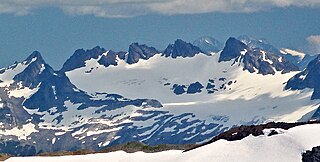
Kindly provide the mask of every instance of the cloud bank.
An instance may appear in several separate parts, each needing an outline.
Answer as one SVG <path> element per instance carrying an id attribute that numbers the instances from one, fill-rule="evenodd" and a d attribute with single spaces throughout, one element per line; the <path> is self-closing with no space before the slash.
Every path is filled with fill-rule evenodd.
<path id="1" fill-rule="evenodd" d="M 273 8 L 280 8 L 293 6 L 300 7 L 320 7 L 320 0 L 303 0 L 305 1 L 297 0 L 89 0 L 91 1 L 85 0 L 0 0 L 0 14 L 26 15 L 33 12 L 37 9 L 47 7 L 56 7 L 71 15 L 92 15 L 100 17 L 130 17 L 148 14 L 161 14 L 165 15 L 184 14 L 219 12 L 226 13 L 234 12 L 238 13 L 249 12 L 256 12 Z"/>
<path id="2" fill-rule="evenodd" d="M 314 53 L 315 54 L 320 54 L 320 35 L 312 35 L 306 38 L 308 39 L 306 39 L 309 43 L 309 48 L 310 52 Z"/>

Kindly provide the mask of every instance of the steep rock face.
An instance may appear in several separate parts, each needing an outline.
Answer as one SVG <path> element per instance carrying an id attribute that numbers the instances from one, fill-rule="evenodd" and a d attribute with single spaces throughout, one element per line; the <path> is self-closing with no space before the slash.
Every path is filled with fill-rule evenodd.
<path id="1" fill-rule="evenodd" d="M 251 49 L 258 49 L 268 52 L 266 53 L 271 53 L 276 56 L 280 56 L 286 60 L 291 63 L 295 66 L 299 68 L 299 70 L 304 70 L 309 62 L 315 58 L 315 56 L 303 53 L 288 49 L 280 49 L 271 44 L 267 41 L 264 39 L 260 39 L 260 40 L 244 35 L 240 36 L 239 35 L 238 40 L 239 40 L 245 44 Z"/>
<path id="2" fill-rule="evenodd" d="M 4 130 L 5 129 L 12 129 L 17 126 L 20 127 L 27 122 L 28 119 L 30 119 L 30 115 L 23 109 L 22 105 L 23 99 L 19 98 L 17 98 L 9 97 L 5 89 L 1 88 L 0 89 L 0 123 L 1 121 L 0 129 Z"/>
<path id="3" fill-rule="evenodd" d="M 193 42 L 193 46 L 194 45 L 200 48 L 201 50 L 202 51 L 206 53 L 207 54 L 209 54 L 213 52 L 215 53 L 221 50 L 222 48 L 223 50 L 223 44 L 217 40 L 211 37 L 202 37 L 198 39 Z"/>
<path id="4" fill-rule="evenodd" d="M 88 50 L 80 49 L 76 50 L 72 56 L 64 63 L 63 68 L 59 71 L 64 72 L 65 72 L 76 69 L 77 68 L 83 67 L 85 66 L 85 62 L 86 60 L 90 60 L 92 58 L 96 59 L 101 55 L 107 51 L 105 49 L 98 46 L 97 46 L 90 50 Z"/>
<path id="5" fill-rule="evenodd" d="M 220 55 L 219 62 L 228 61 L 230 61 L 234 59 L 234 64 L 239 63 L 243 63 L 244 70 L 248 70 L 251 73 L 257 72 L 260 74 L 266 75 L 271 74 L 275 74 L 276 71 L 280 71 L 283 73 L 287 73 L 293 71 L 297 71 L 300 69 L 280 55 L 277 55 L 273 53 L 265 51 L 265 50 L 257 48 L 251 48 L 239 40 L 236 39 L 232 37 L 228 39 L 224 48 Z"/>
<path id="6" fill-rule="evenodd" d="M 318 55 L 313 55 L 305 54 L 305 55 L 302 60 L 298 62 L 297 66 L 298 66 L 300 70 L 304 70 L 312 60 L 314 60 L 317 56 Z M 295 61 L 290 61 L 293 62 Z"/>
<path id="7" fill-rule="evenodd" d="M 28 88 L 33 88 L 37 87 L 40 82 L 54 73 L 54 70 L 47 64 L 46 64 L 41 55 L 38 51 L 34 51 L 25 61 L 28 63 L 30 63 L 24 70 L 24 71 L 16 75 L 13 79 L 17 82 L 22 82 L 23 86 L 30 87 Z"/>
<path id="8" fill-rule="evenodd" d="M 172 44 L 168 45 L 168 47 L 164 50 L 163 55 L 166 57 L 170 57 L 174 58 L 181 57 L 192 57 L 199 53 L 203 53 L 202 52 L 199 47 L 195 46 L 190 43 L 188 43 L 180 39 L 178 39 Z"/>
<path id="9" fill-rule="evenodd" d="M 232 37 L 230 37 L 227 41 L 223 50 L 220 55 L 219 62 L 225 61 L 229 61 L 240 56 L 242 54 L 240 53 L 245 53 L 248 49 L 248 48 L 245 44 L 238 40 Z"/>
<path id="10" fill-rule="evenodd" d="M 117 60 L 118 58 L 122 60 L 126 59 L 125 58 L 126 52 L 115 52 L 111 50 L 105 55 L 102 55 L 102 56 L 98 62 L 100 64 L 105 66 L 106 67 L 111 66 L 109 65 L 117 66 L 118 64 L 118 60 Z"/>
<path id="11" fill-rule="evenodd" d="M 251 50 L 245 54 L 243 58 L 244 68 L 245 69 L 252 73 L 256 72 L 256 68 L 258 73 L 265 75 L 270 74 L 275 74 L 276 71 L 280 71 L 283 73 L 287 73 L 293 71 L 298 71 L 299 69 L 289 61 L 285 60 L 285 58 L 277 56 L 272 53 L 269 53 L 259 49 L 253 49 L 255 50 Z"/>
<path id="12" fill-rule="evenodd" d="M 85 97 L 89 97 L 79 90 L 73 85 L 71 83 L 64 73 L 61 74 L 57 75 L 53 75 L 42 82 L 39 88 L 39 90 L 28 99 L 24 102 L 24 106 L 30 109 L 39 109 L 38 111 L 42 112 L 47 110 L 53 107 L 57 107 L 58 111 L 60 112 L 66 109 L 67 108 L 63 107 L 63 102 L 69 99 L 71 100 L 76 99 L 78 99 L 78 102 L 86 102 Z"/>
<path id="13" fill-rule="evenodd" d="M 138 62 L 140 58 L 141 59 L 147 60 L 151 57 L 154 56 L 154 55 L 159 53 L 160 52 L 153 47 L 149 47 L 143 44 L 144 45 L 139 45 L 138 43 L 134 43 L 129 46 L 129 47 L 127 59 L 127 63 L 129 64 L 133 64 Z"/>
<path id="14" fill-rule="evenodd" d="M 319 83 L 320 77 L 320 55 L 318 55 L 315 59 L 310 62 L 305 70 L 297 74 L 288 81 L 284 89 L 299 90 L 307 88 L 311 88 L 315 90 L 314 91 L 311 97 L 311 99 L 320 99 L 320 81 Z"/>

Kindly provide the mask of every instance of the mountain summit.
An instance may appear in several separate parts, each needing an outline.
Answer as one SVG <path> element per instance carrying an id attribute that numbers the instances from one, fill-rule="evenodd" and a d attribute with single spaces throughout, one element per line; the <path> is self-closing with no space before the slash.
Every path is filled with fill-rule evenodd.
<path id="1" fill-rule="evenodd" d="M 201 49 L 199 47 L 195 46 L 190 43 L 188 43 L 180 39 L 178 39 L 173 43 L 175 44 L 169 44 L 167 48 L 164 50 L 163 55 L 166 57 L 170 57 L 174 58 L 181 57 L 192 57 L 196 55 L 197 54 L 202 53 Z"/>

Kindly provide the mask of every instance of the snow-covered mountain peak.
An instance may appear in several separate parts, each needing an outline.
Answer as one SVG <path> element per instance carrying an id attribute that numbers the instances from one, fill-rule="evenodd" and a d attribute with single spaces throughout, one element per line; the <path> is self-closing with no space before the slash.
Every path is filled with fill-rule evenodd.
<path id="1" fill-rule="evenodd" d="M 79 149 L 85 148 L 99 150 L 105 147 L 132 141 L 139 141 L 152 145 L 164 143 L 180 144 L 202 142 L 217 134 L 237 125 L 243 125 L 263 123 L 267 121 L 294 121 L 310 119 L 310 114 L 317 110 L 319 105 L 318 100 L 309 100 L 312 93 L 311 89 L 284 90 L 285 83 L 299 72 L 295 71 L 295 66 L 283 56 L 261 48 L 252 48 L 238 39 L 230 38 L 222 51 L 216 53 L 204 54 L 200 48 L 182 40 L 177 40 L 162 53 L 152 47 L 142 44 L 134 43 L 130 45 L 127 52 L 116 52 L 98 47 L 88 50 L 79 49 L 66 61 L 61 71 L 56 72 L 48 65 L 41 61 L 40 56 L 35 52 L 28 60 L 0 70 L 0 108 L 0 116 L 6 116 L 0 119 L 6 129 L 0 134 L 8 142 L 21 140 L 22 144 L 12 143 L 1 146 L 4 150 L 25 144 L 36 147 L 23 155 L 33 155 L 39 151 L 47 151 Z M 23 128 L 32 124 L 33 132 L 28 132 L 23 136 L 9 130 Z M 312 63 L 308 67 L 318 67 L 318 62 Z"/>
<path id="2" fill-rule="evenodd" d="M 14 64 L 6 68 L 1 69 L 0 76 L 0 80 L 4 81 L 3 82 L 0 86 L 1 87 L 6 87 L 12 90 L 13 89 L 23 89 L 26 87 L 31 89 L 36 88 L 41 81 L 41 79 L 47 76 L 47 75 L 51 75 L 54 73 L 52 68 L 44 61 L 41 55 L 38 51 L 34 51 L 28 58 L 21 62 L 17 63 Z"/>
<path id="3" fill-rule="evenodd" d="M 228 39 L 224 48 L 220 55 L 219 62 L 228 61 L 233 61 L 235 65 L 235 63 L 240 63 L 236 65 L 243 66 L 243 70 L 248 70 L 251 74 L 256 72 L 265 75 L 270 74 L 274 75 L 276 71 L 281 71 L 282 73 L 286 73 L 292 71 L 298 71 L 299 69 L 294 64 L 290 62 L 280 55 L 274 53 L 263 49 L 257 48 L 256 47 L 252 48 L 241 41 L 232 37 Z"/>
<path id="4" fill-rule="evenodd" d="M 217 40 L 213 38 L 208 36 L 203 36 L 205 37 L 202 37 L 198 39 L 193 42 L 194 45 L 199 47 L 202 51 L 208 54 L 212 53 L 216 53 L 221 50 L 223 49 L 223 44 Z"/>
<path id="5" fill-rule="evenodd" d="M 247 36 L 243 35 L 245 36 L 239 36 L 238 39 L 239 40 L 245 44 L 250 48 L 254 49 L 255 48 L 261 49 L 265 51 L 273 53 L 277 55 L 281 55 L 281 54 L 278 48 L 274 47 L 274 46 L 264 39 L 257 39 Z"/>

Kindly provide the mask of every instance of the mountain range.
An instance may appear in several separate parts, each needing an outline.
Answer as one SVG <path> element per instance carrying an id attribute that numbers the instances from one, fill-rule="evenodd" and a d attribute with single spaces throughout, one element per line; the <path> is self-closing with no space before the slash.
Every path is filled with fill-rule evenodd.
<path id="1" fill-rule="evenodd" d="M 275 47 L 264 40 L 259 40 L 246 36 L 241 36 L 237 38 L 230 37 L 224 45 L 213 38 L 203 37 L 191 43 L 178 39 L 162 51 L 144 44 L 132 43 L 126 52 L 107 50 L 98 46 L 88 50 L 79 49 L 65 62 L 60 70 L 54 70 L 42 57 L 38 51 L 33 52 L 28 58 L 0 70 L 0 152 L 18 156 L 33 155 L 45 152 L 66 151 L 73 151 L 83 149 L 100 150 L 108 147 L 133 141 L 139 141 L 149 145 L 166 144 L 186 144 L 207 142 L 213 137 L 234 127 L 242 125 L 263 124 L 271 121 L 292 122 L 315 120 L 320 119 L 320 86 L 318 81 L 320 76 L 320 56 L 306 54 L 289 49 Z"/>

